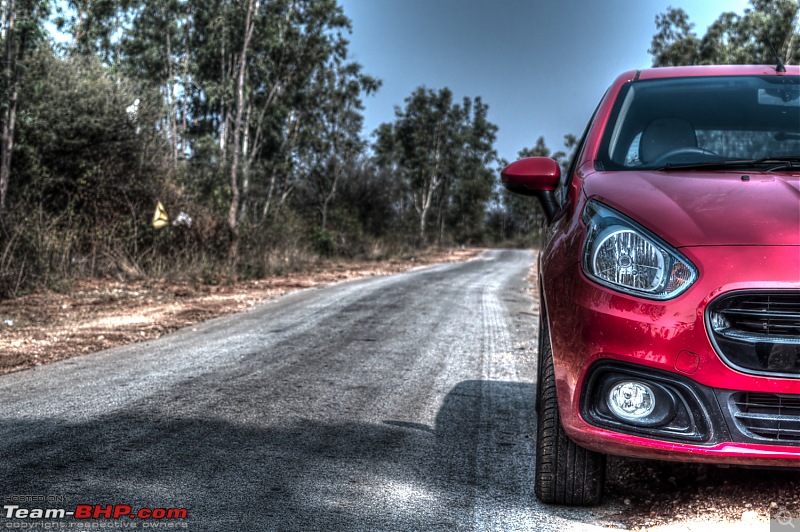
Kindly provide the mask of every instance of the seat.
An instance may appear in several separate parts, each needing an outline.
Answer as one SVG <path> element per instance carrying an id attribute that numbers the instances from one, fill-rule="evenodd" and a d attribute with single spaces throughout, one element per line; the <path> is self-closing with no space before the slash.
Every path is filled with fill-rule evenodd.
<path id="1" fill-rule="evenodd" d="M 639 148 L 640 160 L 645 164 L 653 162 L 667 152 L 681 148 L 697 148 L 697 138 L 694 128 L 691 123 L 683 119 L 671 118 L 660 118 L 650 122 L 644 130 L 641 137 Z"/>

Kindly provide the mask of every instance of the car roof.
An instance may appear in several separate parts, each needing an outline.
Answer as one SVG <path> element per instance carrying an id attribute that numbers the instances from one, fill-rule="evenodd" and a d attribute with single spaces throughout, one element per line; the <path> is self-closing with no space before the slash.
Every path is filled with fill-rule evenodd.
<path id="1" fill-rule="evenodd" d="M 793 65 L 784 67 L 786 68 L 786 73 L 777 73 L 775 65 L 705 65 L 701 66 L 690 66 L 670 67 L 652 68 L 640 70 L 636 79 L 641 80 L 683 77 L 722 76 L 775 75 L 800 75 L 800 66 Z"/>

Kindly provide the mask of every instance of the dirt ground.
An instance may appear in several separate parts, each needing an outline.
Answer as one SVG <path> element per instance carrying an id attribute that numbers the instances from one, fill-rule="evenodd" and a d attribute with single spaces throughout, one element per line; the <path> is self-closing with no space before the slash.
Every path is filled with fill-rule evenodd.
<path id="1" fill-rule="evenodd" d="M 609 457 L 606 486 L 607 497 L 615 499 L 622 509 L 619 520 L 627 529 L 657 532 L 702 532 L 713 529 L 717 532 L 753 532 L 770 530 L 769 521 L 771 517 L 777 521 L 792 518 L 795 525 L 800 525 L 800 472 L 796 470 L 774 470 L 739 468 L 726 468 L 710 465 L 647 461 L 636 461 Z"/>
<path id="2" fill-rule="evenodd" d="M 263 280 L 228 283 L 212 286 L 189 281 L 144 280 L 123 283 L 113 279 L 84 280 L 73 283 L 69 294 L 43 291 L 12 300 L 0 300 L 0 375 L 117 346 L 153 339 L 168 333 L 215 317 L 243 311 L 266 300 L 278 297 L 288 292 L 355 278 L 392 274 L 434 263 L 466 260 L 479 255 L 481 249 L 455 249 L 400 259 L 377 262 L 336 262 L 322 263 L 308 272 L 276 276 Z"/>
<path id="3" fill-rule="evenodd" d="M 465 249 L 381 262 L 338 262 L 323 264 L 309 272 L 273 277 L 268 279 L 210 286 L 192 282 L 140 281 L 123 283 L 112 279 L 78 281 L 72 285 L 70 295 L 45 291 L 8 301 L 0 301 L 0 375 L 125 344 L 152 339 L 183 327 L 226 314 L 238 312 L 291 291 L 362 277 L 391 274 L 434 263 L 468 260 L 478 255 L 481 249 Z M 767 530 L 770 516 L 791 517 L 800 525 L 800 472 L 760 470 L 642 461 L 628 461 L 612 457 L 609 461 L 607 484 L 607 501 L 620 509 L 619 516 L 612 520 L 625 529 L 659 532 L 705 531 L 713 527 L 717 532 Z"/>

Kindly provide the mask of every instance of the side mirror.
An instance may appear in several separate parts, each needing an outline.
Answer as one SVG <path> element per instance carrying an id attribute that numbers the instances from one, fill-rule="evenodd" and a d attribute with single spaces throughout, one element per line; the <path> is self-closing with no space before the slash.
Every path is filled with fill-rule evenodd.
<path id="1" fill-rule="evenodd" d="M 502 184 L 509 190 L 522 195 L 535 196 L 539 201 L 548 221 L 553 219 L 558 210 L 559 206 L 555 196 L 555 191 L 560 180 L 560 167 L 554 160 L 546 157 L 531 157 L 515 161 L 502 170 L 501 175 Z"/>

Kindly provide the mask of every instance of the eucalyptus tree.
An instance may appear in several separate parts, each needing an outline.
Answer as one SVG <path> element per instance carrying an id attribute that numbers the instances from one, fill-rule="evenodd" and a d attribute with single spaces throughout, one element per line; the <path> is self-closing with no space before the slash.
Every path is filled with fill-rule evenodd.
<path id="1" fill-rule="evenodd" d="M 455 103 L 451 91 L 446 88 L 436 91 L 419 87 L 405 101 L 405 107 L 395 109 L 395 123 L 381 125 L 376 132 L 375 152 L 377 160 L 383 168 L 392 170 L 403 182 L 418 219 L 417 241 L 421 246 L 427 242 L 427 226 L 432 207 L 439 206 L 440 242 L 443 238 L 445 213 L 452 199 L 452 192 L 477 175 L 487 176 L 486 165 L 494 159 L 493 145 L 496 127 L 487 120 L 488 107 L 478 98 L 465 98 L 462 105 Z M 479 206 L 484 207 L 489 198 L 488 194 L 473 196 Z"/>
<path id="2" fill-rule="evenodd" d="M 49 15 L 50 5 L 48 1 L 26 0 L 8 0 L 0 5 L 0 14 L 2 18 L 2 41 L 4 52 L 3 57 L 2 78 L 0 88 L 0 115 L 2 119 L 2 132 L 0 138 L 0 221 L 6 208 L 6 202 L 11 173 L 12 155 L 14 151 L 17 114 L 20 96 L 20 86 L 25 69 L 25 63 L 35 49 L 46 41 L 44 23 Z"/>
<path id="3" fill-rule="evenodd" d="M 344 64 L 337 60 L 320 67 L 315 73 L 310 92 L 310 111 L 307 117 L 307 125 L 304 129 L 304 155 L 308 162 L 308 180 L 319 211 L 321 232 L 327 229 L 329 207 L 334 199 L 342 176 L 348 168 L 353 168 L 366 148 L 366 143 L 360 136 L 363 122 L 361 94 L 371 94 L 379 88 L 381 82 L 362 73 L 360 64 L 352 62 Z"/>
<path id="4" fill-rule="evenodd" d="M 418 215 L 418 244 L 426 244 L 426 232 L 428 215 L 433 204 L 434 195 L 446 179 L 446 163 L 450 158 L 459 133 L 457 125 L 460 112 L 453 104 L 452 92 L 447 87 L 437 92 L 420 86 L 405 101 L 405 108 L 395 108 L 396 121 L 392 124 L 382 125 L 377 131 L 376 154 L 384 166 L 393 164 L 405 184 L 413 206 Z"/>
<path id="5" fill-rule="evenodd" d="M 189 22 L 183 17 L 185 9 L 179 0 L 148 0 L 133 4 L 121 5 L 120 9 L 131 8 L 131 24 L 120 36 L 121 61 L 118 66 L 124 74 L 131 78 L 141 80 L 159 89 L 165 104 L 165 113 L 159 125 L 170 145 L 170 159 L 173 169 L 177 163 L 180 142 L 178 130 L 178 73 L 181 62 L 181 55 L 189 52 L 184 42 L 185 34 L 182 27 Z"/>
<path id="6" fill-rule="evenodd" d="M 464 98 L 461 107 L 460 149 L 457 156 L 450 161 L 451 166 L 439 197 L 438 206 L 439 245 L 444 245 L 446 236 L 446 226 L 451 226 L 455 240 L 460 243 L 478 243 L 484 239 L 486 210 L 496 179 L 496 173 L 493 167 L 497 157 L 494 147 L 497 127 L 488 120 L 488 107 L 479 96 L 474 99 Z"/>
<path id="7" fill-rule="evenodd" d="M 228 219 L 229 228 L 231 233 L 231 242 L 229 250 L 229 255 L 232 259 L 236 259 L 238 255 L 238 248 L 239 232 L 237 215 L 239 208 L 240 194 L 238 180 L 239 159 L 241 151 L 240 143 L 245 101 L 245 80 L 247 68 L 249 49 L 259 10 L 260 0 L 246 0 L 247 4 L 243 29 L 244 35 L 236 67 L 235 104 L 235 117 L 232 124 L 233 132 L 233 149 L 230 175 L 231 197 Z"/>
<path id="8" fill-rule="evenodd" d="M 130 25 L 134 0 L 68 0 L 55 3 L 56 16 L 53 21 L 57 29 L 71 38 L 59 46 L 70 55 L 97 55 L 107 65 L 117 62 L 121 59 L 120 36 L 124 29 Z"/>
<path id="9" fill-rule="evenodd" d="M 189 34 L 194 14 L 193 0 L 67 0 L 56 4 L 55 27 L 71 38 L 59 46 L 67 56 L 94 55 L 115 73 L 120 81 L 125 77 L 136 80 L 144 85 L 158 88 L 165 103 L 163 116 L 158 120 L 158 126 L 170 144 L 169 160 L 174 170 L 178 159 L 187 149 L 186 129 L 189 112 L 188 106 L 189 68 L 191 55 Z"/>
<path id="10" fill-rule="evenodd" d="M 242 146 L 245 159 L 242 167 L 245 200 L 260 206 L 261 220 L 266 220 L 273 208 L 282 206 L 288 198 L 310 175 L 308 160 L 320 144 L 312 141 L 314 135 L 320 132 L 320 123 L 337 118 L 330 112 L 325 113 L 326 105 L 332 101 L 340 100 L 360 114 L 360 103 L 349 102 L 348 97 L 343 100 L 335 82 L 339 74 L 370 83 L 374 81 L 360 73 L 360 67 L 347 61 L 347 42 L 345 35 L 351 28 L 349 20 L 335 0 L 274 0 L 264 6 L 264 24 L 257 28 L 257 37 L 253 43 L 253 59 L 250 72 L 251 85 L 246 114 L 248 118 Z M 350 136 L 358 139 L 357 131 Z M 353 64 L 345 69 L 344 64 Z M 356 70 L 348 73 L 350 67 Z"/>
<path id="11" fill-rule="evenodd" d="M 347 55 L 347 41 L 344 36 L 351 24 L 335 0 L 251 0 L 215 2 L 213 13 L 208 10 L 208 0 L 190 0 L 206 8 L 195 13 L 191 41 L 196 54 L 192 69 L 192 116 L 194 134 L 213 137 L 219 146 L 220 166 L 224 171 L 230 200 L 227 219 L 231 238 L 230 256 L 236 257 L 239 223 L 247 220 L 249 211 L 260 208 L 263 218 L 267 217 L 271 208 L 284 202 L 307 173 L 300 172 L 297 164 L 303 131 L 314 126 L 315 107 L 314 76 L 336 62 L 343 62 Z"/>
<path id="12" fill-rule="evenodd" d="M 665 13 L 656 16 L 657 31 L 652 40 L 649 52 L 653 57 L 653 66 L 672 66 L 702 64 L 768 64 L 777 62 L 776 52 L 785 63 L 795 63 L 800 57 L 800 0 L 752 0 L 741 16 L 732 12 L 722 13 L 708 28 L 704 36 L 698 36 L 693 30 L 694 26 L 683 9 L 670 7 Z"/>

